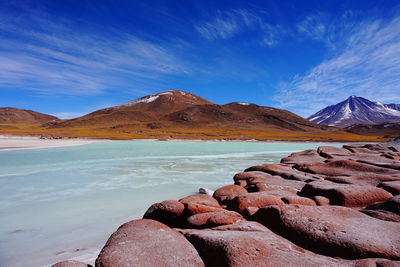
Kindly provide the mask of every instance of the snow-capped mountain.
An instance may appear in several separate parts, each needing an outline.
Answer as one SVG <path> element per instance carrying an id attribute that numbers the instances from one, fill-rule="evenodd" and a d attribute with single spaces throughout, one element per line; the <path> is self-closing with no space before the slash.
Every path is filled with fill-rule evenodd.
<path id="1" fill-rule="evenodd" d="M 396 110 L 400 105 L 392 104 L 385 105 L 378 102 L 373 102 L 365 98 L 354 96 L 352 96 L 344 101 L 337 104 L 326 107 L 308 118 L 310 121 L 321 124 L 332 126 L 344 127 L 355 124 L 374 124 L 390 122 L 396 122 L 400 121 L 400 110 Z"/>
<path id="2" fill-rule="evenodd" d="M 400 104 L 384 104 L 385 108 L 386 107 L 400 111 Z"/>

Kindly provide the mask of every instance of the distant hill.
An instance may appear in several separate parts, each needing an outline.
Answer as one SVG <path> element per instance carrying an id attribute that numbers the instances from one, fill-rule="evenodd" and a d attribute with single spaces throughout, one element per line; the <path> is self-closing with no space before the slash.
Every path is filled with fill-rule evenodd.
<path id="1" fill-rule="evenodd" d="M 299 131 L 303 132 L 314 131 L 323 131 L 329 128 L 309 121 L 288 111 L 274 108 L 259 106 L 254 104 L 237 102 L 224 105 L 216 105 L 205 99 L 187 92 L 176 90 L 173 90 L 143 97 L 125 104 L 104 109 L 99 110 L 78 118 L 56 122 L 48 124 L 48 127 L 54 128 L 75 127 L 110 127 L 119 128 L 142 125 L 152 129 L 167 128 L 184 128 L 193 129 L 197 128 L 234 129 L 253 129 L 261 130 L 272 129 L 290 131 Z"/>
<path id="2" fill-rule="evenodd" d="M 54 116 L 37 112 L 30 110 L 21 109 L 10 107 L 3 107 L 5 108 L 0 108 L 0 123 L 42 123 L 51 121 L 58 120 L 58 118 Z"/>
<path id="3" fill-rule="evenodd" d="M 248 103 L 236 102 L 223 105 L 218 105 L 196 95 L 181 90 L 170 90 L 161 93 L 145 96 L 130 102 L 117 106 L 101 109 L 80 117 L 72 119 L 59 120 L 52 116 L 42 114 L 34 119 L 12 120 L 9 111 L 7 117 L 10 124 L 0 124 L 0 134 L 6 135 L 31 136 L 39 136 L 45 138 L 77 138 L 75 137 L 125 140 L 140 139 L 146 139 L 167 140 L 171 139 L 204 140 L 254 140 L 333 141 L 385 141 L 389 139 L 379 136 L 364 136 L 351 133 L 340 128 L 317 124 L 285 110 Z M 18 123 L 12 124 L 11 121 L 40 122 L 29 125 Z"/>
<path id="4" fill-rule="evenodd" d="M 396 123 L 387 123 L 370 125 L 360 124 L 352 125 L 345 128 L 349 132 L 358 134 L 363 135 L 368 135 L 372 136 L 376 135 L 387 136 L 400 137 L 400 122 Z"/>
<path id="5" fill-rule="evenodd" d="M 320 126 L 290 112 L 285 110 L 255 105 L 255 104 L 236 102 L 224 105 L 196 105 L 170 114 L 164 117 L 167 120 L 181 125 L 211 127 L 221 128 L 222 127 L 229 128 L 252 129 L 265 130 L 270 129 L 274 129 L 290 131 L 303 131 L 301 132 L 326 130 L 329 127 Z"/>
<path id="6" fill-rule="evenodd" d="M 392 122 L 400 122 L 400 110 L 399 112 L 400 105 L 394 104 L 382 104 L 378 102 L 373 102 L 364 98 L 355 96 L 351 96 L 346 100 L 335 105 L 329 106 L 319 111 L 308 118 L 311 121 L 320 124 L 332 126 L 345 127 L 356 124 L 376 124 Z"/>

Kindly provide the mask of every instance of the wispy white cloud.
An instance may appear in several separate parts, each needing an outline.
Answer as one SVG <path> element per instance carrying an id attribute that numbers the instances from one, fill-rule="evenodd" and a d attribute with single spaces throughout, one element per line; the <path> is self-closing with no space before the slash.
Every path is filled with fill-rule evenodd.
<path id="1" fill-rule="evenodd" d="M 310 38 L 317 40 L 322 40 L 325 36 L 327 29 L 327 25 L 325 24 L 323 15 L 315 15 L 313 16 L 308 16 L 303 20 L 296 24 L 296 28 L 298 32 L 304 34 Z"/>
<path id="2" fill-rule="evenodd" d="M 202 25 L 200 25 L 196 26 L 197 31 L 204 37 L 211 40 L 212 39 L 226 39 L 231 37 L 237 33 L 240 29 L 240 27 L 235 20 L 230 19 L 232 18 L 226 19 L 222 19 L 218 17 L 212 22 L 208 22 Z"/>
<path id="3" fill-rule="evenodd" d="M 55 18 L 46 13 L 33 11 L 17 17 L 9 16 L 3 14 L 0 23 L 0 35 L 3 39 L 0 43 L 0 87 L 14 86 L 43 93 L 56 93 L 78 95 L 93 95 L 100 94 L 114 86 L 122 85 L 118 77 L 124 76 L 134 83 L 143 87 L 154 86 L 162 86 L 159 81 L 161 76 L 174 75 L 182 75 L 190 72 L 191 68 L 187 62 L 179 56 L 179 49 L 175 47 L 173 42 L 151 41 L 113 29 L 108 35 L 106 30 L 99 35 L 95 35 L 91 32 L 86 32 L 72 21 Z"/>
<path id="4" fill-rule="evenodd" d="M 256 23 L 259 18 L 247 11 L 242 9 L 233 9 L 223 12 L 219 11 L 214 19 L 212 20 L 195 26 L 196 30 L 205 38 L 212 40 L 213 39 L 227 39 L 232 37 L 238 34 L 246 28 L 251 27 Z"/>
<path id="5" fill-rule="evenodd" d="M 272 47 L 276 45 L 284 32 L 280 25 L 273 25 L 266 22 L 260 14 L 244 9 L 232 9 L 225 11 L 218 11 L 214 18 L 206 22 L 195 25 L 196 30 L 205 38 L 211 40 L 224 39 L 228 39 L 241 34 L 247 31 L 256 30 L 260 32 L 254 33 L 260 40 L 261 44 Z"/>
<path id="6" fill-rule="evenodd" d="M 263 34 L 262 39 L 262 43 L 267 46 L 270 47 L 272 47 L 278 44 L 280 40 L 281 37 L 286 34 L 286 32 L 282 26 L 278 25 L 262 24 Z"/>
<path id="7" fill-rule="evenodd" d="M 334 104 L 346 98 L 350 95 L 356 95 L 383 102 L 393 102 L 400 103 L 400 16 L 387 21 L 381 20 L 370 20 L 357 23 L 348 22 L 343 18 L 339 21 L 331 21 L 331 25 L 337 25 L 333 27 L 323 27 L 315 32 L 309 32 L 305 30 L 313 38 L 323 40 L 322 35 L 329 39 L 332 55 L 303 75 L 297 75 L 290 81 L 279 84 L 277 93 L 274 98 L 282 108 L 288 108 L 302 115 L 308 115 L 328 105 Z M 323 33 L 322 29 L 330 29 Z"/>

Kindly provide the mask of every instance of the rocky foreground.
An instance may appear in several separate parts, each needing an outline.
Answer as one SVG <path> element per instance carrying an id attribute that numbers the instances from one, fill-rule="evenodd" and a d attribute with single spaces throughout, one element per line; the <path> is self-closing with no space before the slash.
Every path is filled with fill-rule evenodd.
<path id="1" fill-rule="evenodd" d="M 152 205 L 144 215 L 144 219 L 131 221 L 124 224 L 110 237 L 96 260 L 95 267 L 143 266 L 365 266 L 400 266 L 400 148 L 395 146 L 373 145 L 346 145 L 342 148 L 326 147 L 294 153 L 282 159 L 280 164 L 268 164 L 251 167 L 234 176 L 234 184 L 221 187 L 211 195 L 203 194 L 191 195 L 179 200 L 168 200 Z M 74 261 L 67 261 L 52 265 L 56 267 L 76 267 L 89 265 Z"/>

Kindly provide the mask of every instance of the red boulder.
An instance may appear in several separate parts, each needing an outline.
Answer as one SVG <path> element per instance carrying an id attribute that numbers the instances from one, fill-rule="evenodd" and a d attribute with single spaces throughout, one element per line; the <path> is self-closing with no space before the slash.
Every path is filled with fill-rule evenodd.
<path id="1" fill-rule="evenodd" d="M 181 216 L 184 210 L 184 205 L 178 201 L 174 200 L 167 200 L 162 202 L 153 204 L 146 212 L 143 217 L 145 219 L 152 219 L 166 224 L 172 227 L 181 225 Z"/>
<path id="2" fill-rule="evenodd" d="M 204 194 L 195 194 L 183 198 L 178 201 L 186 205 L 190 203 L 196 203 L 205 205 L 210 206 L 216 207 L 220 207 L 220 206 L 217 200 L 211 196 Z"/>
<path id="3" fill-rule="evenodd" d="M 112 234 L 103 248 L 96 260 L 96 267 L 115 267 L 138 266 L 169 266 L 173 267 L 178 266 L 204 266 L 203 262 L 195 248 L 180 234 L 162 223 L 153 220 L 143 219 L 128 222 L 119 227 L 117 231 Z"/>
<path id="4" fill-rule="evenodd" d="M 236 212 L 232 211 L 222 210 L 223 211 L 213 212 L 203 213 L 194 215 L 187 218 L 187 223 L 189 227 L 196 228 L 213 227 L 223 225 L 232 224 L 244 218 L 241 215 Z"/>
<path id="5" fill-rule="evenodd" d="M 315 254 L 305 250 L 280 237 L 266 229 L 265 231 L 259 232 L 233 231 L 197 230 L 186 234 L 187 239 L 195 246 L 202 258 L 206 266 L 231 267 L 254 266 L 349 266 L 353 266 L 351 262 L 332 258 Z"/>
<path id="6" fill-rule="evenodd" d="M 400 234 L 400 224 L 398 223 L 384 221 L 373 218 L 353 209 L 337 206 L 320 206 L 290 205 L 263 207 L 253 216 L 253 219 L 265 225 L 272 230 L 300 246 L 307 248 L 315 252 L 336 257 L 355 259 L 371 257 L 379 257 L 398 260 L 400 259 Z"/>
<path id="7" fill-rule="evenodd" d="M 283 205 L 284 203 L 279 196 L 272 195 L 267 192 L 257 192 L 255 193 L 249 193 L 237 196 L 231 202 L 229 208 L 238 212 L 241 213 L 247 208 L 250 207 L 254 207 L 258 208 L 271 205 Z"/>
<path id="8" fill-rule="evenodd" d="M 301 191 L 300 195 L 305 197 L 312 198 L 316 196 L 321 196 L 325 197 L 329 199 L 331 205 L 339 205 L 349 207 L 363 207 L 373 203 L 383 201 L 391 197 L 392 195 L 386 191 L 380 188 L 375 187 L 366 185 L 362 186 L 358 185 L 340 184 L 330 182 L 326 181 L 316 181 L 305 185 Z"/>
<path id="9" fill-rule="evenodd" d="M 226 185 L 228 186 L 224 186 L 218 189 L 214 192 L 213 197 L 219 201 L 219 203 L 223 203 L 225 200 L 234 198 L 235 197 L 238 195 L 247 193 L 247 190 L 242 187 L 238 185 Z"/>

